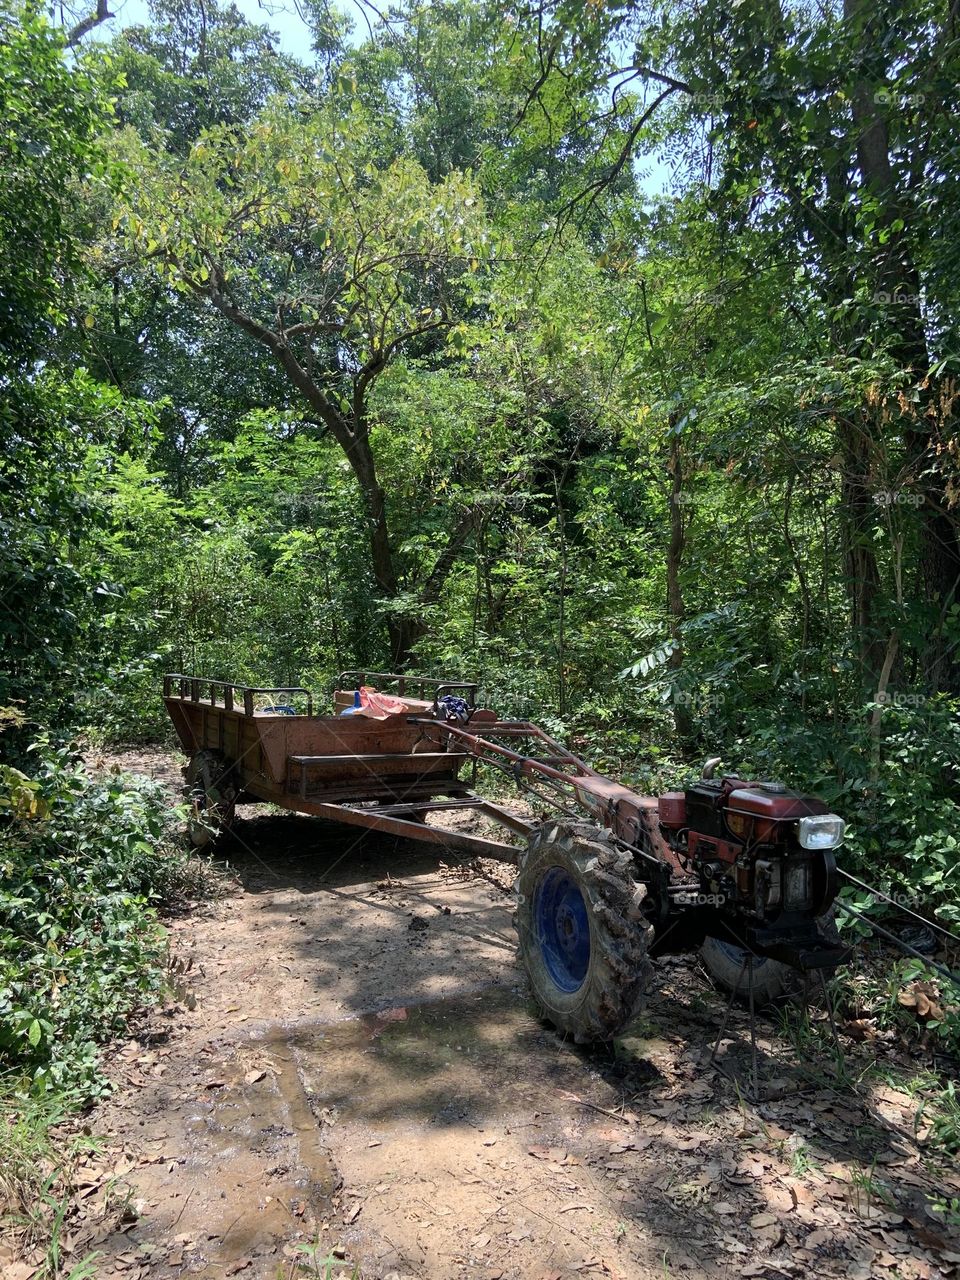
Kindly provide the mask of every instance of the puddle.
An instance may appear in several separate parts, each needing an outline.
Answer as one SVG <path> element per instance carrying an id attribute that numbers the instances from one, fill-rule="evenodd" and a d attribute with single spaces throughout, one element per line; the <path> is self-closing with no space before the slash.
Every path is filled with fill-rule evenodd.
<path id="1" fill-rule="evenodd" d="M 303 1086 L 343 1181 L 344 1202 L 360 1206 L 339 1236 L 365 1276 L 412 1275 L 434 1279 L 493 1264 L 491 1249 L 510 1264 L 503 1277 L 539 1276 L 550 1259 L 583 1263 L 582 1220 L 555 1218 L 564 1212 L 593 1213 L 581 1198 L 590 1179 L 580 1159 L 567 1154 L 596 1116 L 580 1098 L 596 1091 L 607 1101 L 602 1075 L 612 1053 L 594 1058 L 563 1042 L 536 1018 L 521 990 L 495 985 L 446 1000 L 396 1006 L 346 1022 L 301 1024 L 287 1032 Z"/>
<path id="2" fill-rule="evenodd" d="M 288 1033 L 279 1033 L 239 1047 L 184 1087 L 196 1097 L 172 1100 L 164 1116 L 168 1133 L 164 1146 L 172 1158 L 158 1157 L 137 1172 L 138 1189 L 150 1211 L 142 1229 L 125 1242 L 144 1243 L 154 1260 L 191 1276 L 219 1278 L 239 1263 L 244 1275 L 275 1274 L 278 1266 L 287 1264 L 283 1249 L 298 1239 L 315 1238 L 323 1221 L 332 1216 L 338 1175 L 302 1086 Z M 162 1239 L 163 1256 L 153 1248 Z M 255 1257 L 261 1264 L 249 1271 Z"/>
<path id="3" fill-rule="evenodd" d="M 514 1221 L 513 1198 L 531 1195 L 530 1143 L 536 1151 L 563 1150 L 582 1130 L 581 1096 L 603 1088 L 603 1080 L 668 1049 L 666 1040 L 634 1038 L 617 1050 L 591 1054 L 563 1042 L 537 1019 L 520 988 L 495 983 L 446 999 L 391 1006 L 346 1020 L 283 1021 L 246 1027 L 231 1038 L 208 1042 L 167 1115 L 171 1165 L 146 1169 L 140 1186 L 151 1207 L 151 1236 L 168 1238 L 167 1264 L 192 1276 L 220 1278 L 240 1265 L 246 1280 L 274 1275 L 289 1262 L 293 1244 L 319 1239 L 342 1248 L 372 1276 L 389 1273 L 443 1275 L 445 1240 L 466 1221 L 481 1239 L 487 1217 L 510 1226 L 531 1249 L 538 1232 Z M 556 1161 L 543 1165 L 548 1177 L 557 1179 Z M 520 1213 L 537 1214 L 535 1196 Z M 563 1195 L 580 1189 L 570 1182 Z"/>
<path id="4" fill-rule="evenodd" d="M 181 1105 L 170 1133 L 170 1151 L 180 1151 L 176 1170 L 149 1168 L 142 1191 L 153 1204 L 151 1226 L 173 1240 L 167 1262 L 193 1276 L 220 1277 L 241 1262 L 244 1276 L 268 1276 L 289 1263 L 289 1248 L 297 1239 L 344 1243 L 354 1258 L 369 1248 L 387 1249 L 375 1226 L 377 1194 L 400 1184 L 399 1152 L 416 1153 L 416 1182 L 428 1181 L 440 1166 L 454 1168 L 465 1149 L 464 1134 L 477 1144 L 512 1111 L 529 1110 L 537 1088 L 549 1082 L 557 1057 L 572 1057 L 531 1015 L 519 993 L 497 985 L 453 1000 L 387 1008 L 349 1021 L 277 1024 L 217 1049 L 188 1088 L 195 1095 Z M 350 1179 L 342 1189 L 340 1158 L 357 1146 L 365 1154 L 363 1206 L 366 1217 L 352 1226 Z M 538 1062 L 539 1085 L 531 1076 L 530 1057 Z"/>

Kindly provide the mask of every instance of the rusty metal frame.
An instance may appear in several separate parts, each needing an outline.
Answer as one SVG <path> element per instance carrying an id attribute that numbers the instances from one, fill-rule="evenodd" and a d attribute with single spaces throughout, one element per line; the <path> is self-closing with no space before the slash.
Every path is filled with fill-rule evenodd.
<path id="1" fill-rule="evenodd" d="M 492 711 L 472 708 L 468 724 L 448 722 L 422 711 L 375 720 L 358 717 L 314 716 L 310 691 L 297 687 L 256 688 L 175 673 L 164 677 L 164 699 L 187 753 L 211 746 L 228 757 L 238 790 L 247 800 L 270 802 L 289 810 L 516 862 L 517 846 L 427 825 L 413 816 L 455 807 L 477 812 L 519 836 L 526 836 L 534 825 L 474 792 L 458 772 L 469 760 L 475 783 L 479 764 L 496 768 L 548 809 L 582 819 L 584 812 L 668 876 L 682 869 L 660 833 L 655 798 L 643 797 L 596 771 L 539 727 L 527 721 L 499 720 Z M 341 673 L 340 692 L 354 680 L 392 681 L 401 697 L 411 688 L 433 695 L 435 707 L 444 691 L 462 690 L 470 703 L 476 694 L 476 683 L 360 671 Z M 253 711 L 254 694 L 306 697 L 308 714 L 289 716 Z"/>
<path id="2" fill-rule="evenodd" d="M 686 878 L 686 872 L 660 832 L 656 798 L 639 794 L 598 772 L 532 722 L 484 720 L 482 711 L 468 727 L 416 718 L 418 723 L 432 726 L 457 743 L 479 763 L 489 765 L 510 776 L 518 788 L 535 796 L 539 801 L 558 812 L 578 819 L 585 812 L 641 858 L 669 874 Z M 546 748 L 546 754 L 523 753 L 497 739 L 526 741 Z"/>
<path id="3" fill-rule="evenodd" d="M 252 711 L 253 693 L 305 695 L 312 713 L 310 691 L 298 688 L 256 688 L 176 673 L 164 677 L 164 700 L 186 753 L 210 748 L 224 753 L 237 790 L 246 802 L 269 802 L 289 810 L 509 862 L 517 861 L 517 845 L 431 826 L 423 819 L 427 813 L 460 808 L 486 816 L 516 835 L 526 836 L 532 824 L 474 793 L 458 771 L 473 755 L 442 735 L 443 726 L 434 719 L 426 723 L 441 733 L 428 732 L 413 715 L 399 714 L 384 720 L 330 716 L 291 716 Z M 444 688 L 475 689 L 473 684 L 423 679 L 422 687 L 439 695 Z"/>
<path id="4" fill-rule="evenodd" d="M 516 864 L 519 852 L 518 846 L 477 836 L 430 826 L 424 821 L 400 817 L 400 813 L 423 813 L 446 810 L 452 807 L 463 810 L 477 810 L 506 825 L 505 812 L 485 799 L 466 793 L 453 804 L 410 798 L 407 802 L 365 807 L 358 804 L 316 803 L 296 799 L 285 807 L 311 816 L 370 829 L 422 842 L 437 844 L 477 856 L 484 856 Z M 519 832 L 521 825 L 526 833 L 533 826 L 514 815 L 508 815 L 512 827 Z"/>
<path id="5" fill-rule="evenodd" d="M 307 705 L 306 716 L 313 717 L 313 696 L 310 690 L 298 686 L 256 687 L 202 677 L 195 677 L 179 673 L 168 673 L 163 676 L 163 699 L 175 698 L 196 703 L 204 702 L 213 708 L 221 707 L 230 712 L 237 709 L 237 693 L 245 716 L 257 715 L 253 700 L 256 695 L 279 694 L 305 697 Z M 217 690 L 222 690 L 222 703 L 218 701 Z M 207 697 L 200 696 L 202 688 L 208 691 Z M 180 691 L 174 694 L 175 687 Z"/>

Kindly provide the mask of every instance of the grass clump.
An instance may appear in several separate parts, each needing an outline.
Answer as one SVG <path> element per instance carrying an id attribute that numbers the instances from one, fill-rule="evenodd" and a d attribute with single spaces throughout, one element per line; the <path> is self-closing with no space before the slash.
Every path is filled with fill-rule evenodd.
<path id="1" fill-rule="evenodd" d="M 65 1125 L 76 1099 L 68 1095 L 47 1094 L 43 1097 L 0 1097 L 0 1204 L 3 1210 L 0 1222 L 5 1239 L 18 1255 L 29 1260 L 37 1280 L 82 1280 L 95 1275 L 95 1254 L 73 1254 L 70 1221 L 81 1168 L 86 1155 L 96 1152 L 101 1144 L 93 1137 Z"/>

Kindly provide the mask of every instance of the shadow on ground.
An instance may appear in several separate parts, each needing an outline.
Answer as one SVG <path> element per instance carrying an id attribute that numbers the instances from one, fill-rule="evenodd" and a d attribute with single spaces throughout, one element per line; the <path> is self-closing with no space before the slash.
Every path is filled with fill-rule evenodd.
<path id="1" fill-rule="evenodd" d="M 221 851 L 243 888 L 208 919 L 177 922 L 182 1005 L 164 1023 L 176 1027 L 161 1049 L 145 1035 L 139 1048 L 164 1069 L 118 1097 L 111 1113 L 119 1133 L 150 1157 L 133 1175 L 145 1210 L 134 1231 L 107 1243 L 106 1277 L 123 1247 L 149 1245 L 145 1276 L 275 1277 L 299 1242 L 315 1238 L 357 1261 L 364 1276 L 529 1278 L 595 1276 L 801 1275 L 922 1280 L 952 1272 L 960 1251 L 928 1206 L 938 1191 L 960 1195 L 955 1169 L 937 1169 L 911 1133 L 916 1104 L 874 1073 L 853 1087 L 819 1079 L 805 1093 L 772 1023 L 760 1028 L 762 1065 L 788 1080 L 785 1096 L 752 1107 L 707 1061 L 724 1005 L 689 961 L 661 961 L 645 1014 L 619 1043 L 589 1051 L 566 1044 L 536 1018 L 516 963 L 510 899 L 497 879 L 435 850 L 290 815 L 259 813 L 245 819 Z M 849 1045 L 852 1077 L 874 1065 Z M 730 1033 L 746 1037 L 745 1017 L 734 1014 Z"/>

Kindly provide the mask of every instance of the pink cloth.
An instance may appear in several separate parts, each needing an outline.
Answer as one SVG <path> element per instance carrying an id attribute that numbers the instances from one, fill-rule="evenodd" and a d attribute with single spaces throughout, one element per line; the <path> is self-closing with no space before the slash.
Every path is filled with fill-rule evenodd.
<path id="1" fill-rule="evenodd" d="M 361 706 L 355 714 L 361 714 L 370 718 L 384 719 L 392 715 L 405 712 L 407 708 L 405 703 L 401 699 L 388 695 L 380 693 L 372 687 L 364 686 L 360 689 Z"/>

